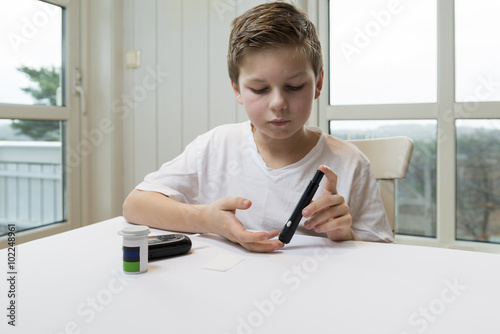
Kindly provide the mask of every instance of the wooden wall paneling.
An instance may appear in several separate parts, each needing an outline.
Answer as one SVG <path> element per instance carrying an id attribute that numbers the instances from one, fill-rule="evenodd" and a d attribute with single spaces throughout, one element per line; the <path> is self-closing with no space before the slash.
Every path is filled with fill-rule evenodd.
<path id="1" fill-rule="evenodd" d="M 183 4 L 181 0 L 169 1 L 164 1 L 158 0 L 157 23 L 157 57 L 158 70 L 162 75 L 158 83 L 158 87 L 157 142 L 157 149 L 158 163 L 161 164 L 172 159 L 183 151 L 182 138 L 183 104 L 182 100 L 183 62 L 182 19 Z"/>
<path id="2" fill-rule="evenodd" d="M 209 129 L 218 125 L 237 122 L 237 103 L 231 87 L 227 67 L 227 54 L 231 23 L 236 15 L 236 7 L 230 3 L 225 4 L 219 0 L 210 0 L 209 5 L 209 42 L 208 46 L 209 50 L 208 95 L 209 101 Z"/>
<path id="3" fill-rule="evenodd" d="M 135 128 L 134 124 L 135 116 L 135 107 L 127 103 L 125 96 L 132 92 L 135 69 L 125 69 L 125 64 L 122 62 L 123 76 L 123 93 L 112 103 L 116 113 L 120 113 L 123 121 L 123 166 L 124 176 L 123 180 L 124 184 L 124 192 L 123 197 L 125 198 L 136 185 L 135 172 Z M 135 21 L 134 0 L 124 0 L 123 27 L 123 52 L 134 48 L 134 37 Z"/>
<path id="4" fill-rule="evenodd" d="M 142 181 L 145 175 L 157 169 L 159 165 L 157 160 L 157 129 L 155 125 L 157 122 L 157 86 L 152 84 L 154 76 L 157 75 L 156 42 L 157 42 L 156 31 L 157 33 L 156 24 L 157 2 L 154 0 L 146 1 L 134 1 L 135 18 L 134 25 L 134 49 L 139 49 L 141 52 L 141 64 L 139 68 L 134 69 L 134 75 L 133 86 L 129 94 L 131 98 L 130 101 L 135 106 L 134 117 L 134 179 L 136 183 Z"/>
<path id="5" fill-rule="evenodd" d="M 193 140 L 196 136 L 205 132 L 208 130 L 208 91 L 207 87 L 208 83 L 208 2 L 204 0 L 193 0 L 183 4 L 185 7 L 182 12 L 183 48 L 183 57 L 182 68 L 183 72 L 182 83 L 182 99 L 183 103 L 182 124 L 182 141 L 183 147 Z"/>

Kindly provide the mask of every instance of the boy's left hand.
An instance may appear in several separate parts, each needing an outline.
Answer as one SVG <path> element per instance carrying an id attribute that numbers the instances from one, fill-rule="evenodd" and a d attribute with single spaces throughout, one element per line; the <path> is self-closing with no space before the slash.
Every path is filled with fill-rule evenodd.
<path id="1" fill-rule="evenodd" d="M 325 174 L 326 179 L 326 183 L 321 197 L 309 204 L 302 212 L 303 216 L 308 219 L 304 224 L 307 229 L 313 229 L 318 233 L 326 233 L 329 238 L 334 241 L 351 240 L 359 240 L 351 228 L 352 224 L 352 218 L 348 207 L 343 197 L 337 193 L 337 174 L 327 166 L 322 165 L 318 168 Z"/>

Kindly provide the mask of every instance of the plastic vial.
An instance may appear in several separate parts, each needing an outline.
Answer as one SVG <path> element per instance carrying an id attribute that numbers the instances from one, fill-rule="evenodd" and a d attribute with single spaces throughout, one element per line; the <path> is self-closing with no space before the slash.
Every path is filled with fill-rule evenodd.
<path id="1" fill-rule="evenodd" d="M 118 233 L 123 236 L 123 271 L 127 274 L 138 274 L 146 272 L 148 268 L 148 235 L 150 232 L 149 227 L 145 226 L 136 225 L 134 226 L 126 226 Z"/>

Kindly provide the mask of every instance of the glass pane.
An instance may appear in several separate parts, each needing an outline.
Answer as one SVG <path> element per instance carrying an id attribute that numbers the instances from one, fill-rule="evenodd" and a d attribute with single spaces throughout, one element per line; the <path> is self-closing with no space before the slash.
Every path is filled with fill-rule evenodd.
<path id="1" fill-rule="evenodd" d="M 65 202 L 63 189 L 62 154 L 62 128 L 65 123 L 58 121 L 20 120 L 0 120 L 0 235 L 7 234 L 7 224 L 16 224 L 16 230 L 21 231 L 65 220 Z"/>
<path id="2" fill-rule="evenodd" d="M 335 105 L 362 104 L 428 103 L 437 102 L 437 19 L 436 0 L 423 1 L 349 0 L 330 0 L 330 104 Z"/>
<path id="3" fill-rule="evenodd" d="M 456 238 L 462 240 L 470 240 L 500 243 L 500 120 L 468 120 L 456 120 L 457 142 L 457 168 L 456 173 L 457 183 L 456 198 L 457 206 L 456 229 Z"/>
<path id="4" fill-rule="evenodd" d="M 460 102 L 483 101 L 500 101 L 500 69 L 499 65 L 500 55 L 500 39 L 498 35 L 500 28 L 500 23 L 498 19 L 500 12 L 500 0 L 455 0 L 455 35 L 456 79 L 456 100 Z"/>
<path id="5" fill-rule="evenodd" d="M 0 41 L 0 74 L 0 103 L 24 104 L 33 105 L 62 105 L 62 87 L 60 78 L 62 65 L 62 11 L 61 7 L 35 0 L 17 0 L 8 2 L 8 9 L 0 10 L 0 33 L 2 37 Z"/>
<path id="6" fill-rule="evenodd" d="M 364 120 L 362 121 L 330 121 L 330 133 L 334 136 L 345 140 L 381 138 L 399 136 L 406 136 L 414 140 L 414 150 L 406 179 L 396 181 L 396 233 L 402 234 L 432 237 L 436 237 L 436 138 L 437 120 L 410 120 L 406 121 L 400 120 Z"/>

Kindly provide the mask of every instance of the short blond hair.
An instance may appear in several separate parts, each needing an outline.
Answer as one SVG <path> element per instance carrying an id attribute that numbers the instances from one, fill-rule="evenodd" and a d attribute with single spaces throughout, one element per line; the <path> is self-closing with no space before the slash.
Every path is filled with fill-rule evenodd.
<path id="1" fill-rule="evenodd" d="M 295 6 L 284 2 L 274 2 L 259 5 L 250 9 L 240 16 L 234 19 L 232 23 L 232 30 L 230 35 L 227 59 L 230 79 L 237 85 L 241 63 L 247 52 L 253 50 L 260 50 L 284 47 L 294 47 L 298 51 L 303 53 L 311 63 L 316 78 L 318 78 L 323 68 L 323 63 L 321 47 L 315 26 L 311 22 L 306 14 Z"/>

